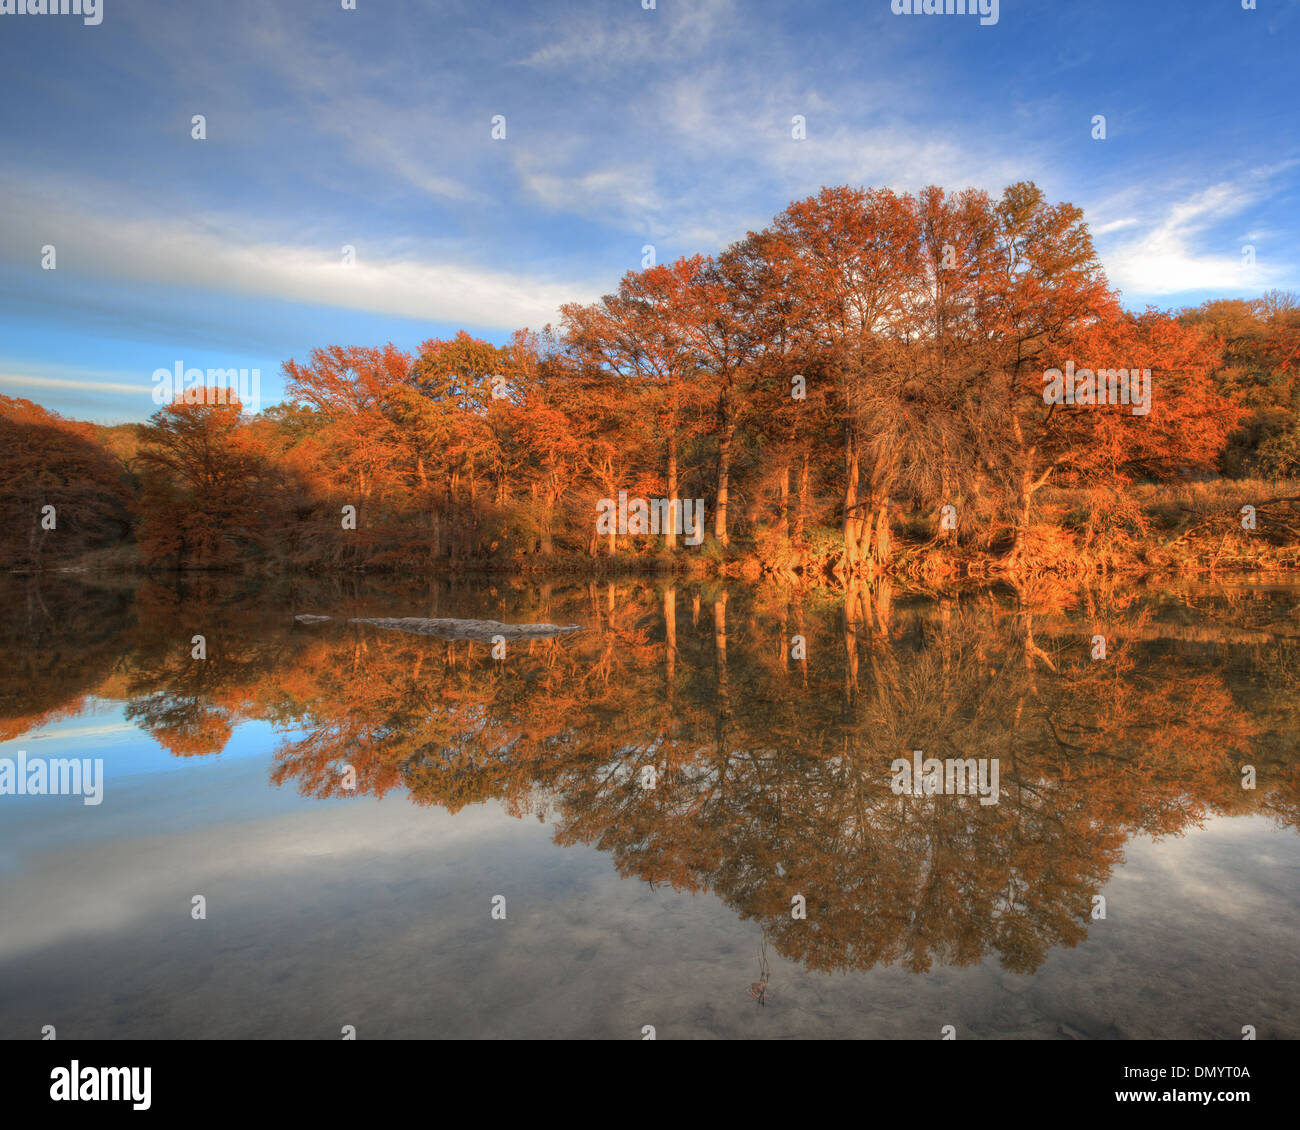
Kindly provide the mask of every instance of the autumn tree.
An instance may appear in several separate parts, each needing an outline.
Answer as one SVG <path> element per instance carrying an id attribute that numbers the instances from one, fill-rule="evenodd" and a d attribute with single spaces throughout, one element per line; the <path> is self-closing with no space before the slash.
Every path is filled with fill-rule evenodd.
<path id="1" fill-rule="evenodd" d="M 1126 488 L 1138 478 L 1170 478 L 1182 473 L 1211 471 L 1243 413 L 1241 405 L 1216 389 L 1213 374 L 1220 357 L 1219 345 L 1199 328 L 1186 326 L 1174 317 L 1149 308 L 1144 314 L 1134 314 L 1114 309 L 1077 330 L 1067 356 L 1056 355 L 1052 362 L 1058 370 L 1071 359 L 1077 367 L 1074 403 L 1043 404 L 1036 427 L 1044 476 L 1051 472 L 1063 482 L 1100 488 L 1092 523 L 1102 522 L 1109 512 L 1141 526 L 1141 513 L 1127 500 Z M 1111 401 L 1115 391 L 1123 394 L 1122 378 L 1114 370 L 1127 371 L 1129 403 Z"/>
<path id="2" fill-rule="evenodd" d="M 686 400 L 693 383 L 698 380 L 698 360 L 683 324 L 686 306 L 685 293 L 703 267 L 703 258 L 696 256 L 626 274 L 616 292 L 591 305 L 569 304 L 562 308 L 564 330 L 571 346 L 588 365 L 607 371 L 612 379 L 629 378 L 644 382 L 653 395 L 664 458 L 666 496 L 672 513 L 676 513 L 679 496 L 679 460 L 686 429 Z M 676 523 L 665 532 L 669 551 L 677 547 Z"/>
<path id="3" fill-rule="evenodd" d="M 1007 187 L 997 205 L 999 251 L 996 265 L 995 312 L 992 329 L 1000 358 L 989 392 L 1000 410 L 991 417 L 994 444 L 1004 446 L 1013 470 L 1017 537 L 1022 539 L 1031 524 L 1032 496 L 1045 485 L 1053 471 L 1050 457 L 1044 457 L 1042 429 L 1050 425 L 1042 403 L 1041 373 L 1049 366 L 1046 359 L 1067 348 L 1077 330 L 1097 317 L 1114 310 L 1115 300 L 1102 271 L 1081 209 L 1069 203 L 1049 204 L 1043 191 L 1029 181 Z"/>
<path id="4" fill-rule="evenodd" d="M 141 430 L 138 460 L 141 468 L 140 539 L 142 554 L 147 562 L 197 568 L 219 568 L 234 564 L 249 549 L 267 545 L 279 477 L 245 427 L 238 402 L 222 405 L 187 404 L 179 400 L 157 412 Z"/>
<path id="5" fill-rule="evenodd" d="M 319 442 L 313 445 L 313 453 L 319 461 L 315 472 L 333 489 L 361 509 L 375 497 L 382 499 L 400 485 L 400 465 L 404 454 L 384 409 L 390 397 L 407 383 L 413 360 L 390 343 L 382 348 L 329 346 L 312 350 L 307 364 L 288 360 L 283 365 L 287 393 L 293 401 L 312 407 L 319 415 Z"/>
<path id="6" fill-rule="evenodd" d="M 915 203 L 888 190 L 823 189 L 818 195 L 792 204 L 776 218 L 773 228 L 799 308 L 798 326 L 802 349 L 821 379 L 827 380 L 841 431 L 843 456 L 841 529 L 844 543 L 844 571 L 882 569 L 889 556 L 887 495 L 889 467 L 871 462 L 866 447 L 869 437 L 867 392 L 897 364 L 900 325 L 906 312 L 907 295 L 920 268 Z"/>
<path id="7" fill-rule="evenodd" d="M 0 542 L 0 564 L 38 570 L 47 558 L 63 558 L 127 538 L 130 532 L 129 508 L 134 494 L 125 468 L 99 441 L 98 429 L 88 424 L 67 420 L 27 400 L 0 396 L 0 520 L 7 535 Z"/>

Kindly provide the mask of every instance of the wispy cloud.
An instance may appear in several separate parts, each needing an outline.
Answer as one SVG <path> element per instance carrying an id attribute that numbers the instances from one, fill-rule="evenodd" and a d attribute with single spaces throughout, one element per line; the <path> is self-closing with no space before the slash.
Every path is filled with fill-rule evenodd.
<path id="1" fill-rule="evenodd" d="M 1238 181 L 1222 181 L 1163 204 L 1144 221 L 1132 218 L 1100 224 L 1095 233 L 1100 236 L 1138 228 L 1138 234 L 1103 247 L 1103 258 L 1109 278 L 1125 292 L 1159 296 L 1198 291 L 1241 291 L 1273 285 L 1294 276 L 1295 266 L 1290 249 L 1255 247 L 1244 228 L 1234 234 L 1232 223 L 1268 192 L 1268 175 L 1255 174 Z M 1253 261 L 1243 253 L 1248 246 L 1254 251 Z"/>
<path id="2" fill-rule="evenodd" d="M 660 8 L 634 10 L 618 21 L 592 21 L 589 8 L 569 8 L 571 19 L 554 19 L 550 26 L 560 28 L 548 36 L 547 41 L 521 60 L 524 65 L 543 69 L 580 66 L 587 70 L 625 69 L 629 64 L 650 61 L 679 61 L 685 56 L 697 56 L 712 51 L 721 32 L 734 33 L 739 19 L 734 0 L 697 0 L 685 6 L 667 2 Z"/>
<path id="3" fill-rule="evenodd" d="M 42 389 L 115 393 L 127 395 L 138 395 L 142 392 L 148 392 L 151 386 L 146 383 L 130 384 L 100 380 L 93 378 L 56 378 L 14 373 L 0 372 L 0 385 L 15 386 L 25 389 Z"/>
<path id="4" fill-rule="evenodd" d="M 66 268 L 87 275 L 251 295 L 482 327 L 537 325 L 554 320 L 562 303 L 595 295 L 596 287 L 578 280 L 549 279 L 532 273 L 415 256 L 386 246 L 354 246 L 354 261 L 345 263 L 343 248 L 269 241 L 254 237 L 231 216 L 202 215 L 186 220 L 136 217 L 76 210 L 68 203 L 61 208 L 48 188 L 39 200 L 45 231 L 56 232 Z M 0 252 L 16 262 L 23 252 L 31 262 L 25 208 L 0 214 Z"/>

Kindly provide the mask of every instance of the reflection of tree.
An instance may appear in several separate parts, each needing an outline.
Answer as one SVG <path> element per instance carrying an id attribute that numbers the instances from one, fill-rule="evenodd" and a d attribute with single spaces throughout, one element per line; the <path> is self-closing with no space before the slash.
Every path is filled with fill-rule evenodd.
<path id="1" fill-rule="evenodd" d="M 173 754 L 197 755 L 221 752 L 238 721 L 253 717 L 282 716 L 264 694 L 263 682 L 274 672 L 294 667 L 291 620 L 283 616 L 268 617 L 266 604 L 241 597 L 238 583 L 227 579 L 210 579 L 197 584 L 166 586 L 150 582 L 142 583 L 138 596 L 139 627 L 127 681 L 128 703 L 125 714 Z M 194 657 L 194 636 L 203 635 L 204 659 Z"/>
<path id="2" fill-rule="evenodd" d="M 34 578 L 0 578 L 0 740 L 8 740 L 60 716 L 77 714 L 85 697 L 110 678 L 125 648 L 124 636 L 131 624 L 132 603 L 129 589 L 90 586 L 62 577 L 57 585 L 39 585 Z"/>
<path id="3" fill-rule="evenodd" d="M 359 593 L 283 591 L 268 598 L 218 588 L 141 590 L 138 628 L 122 677 L 131 715 L 177 753 L 219 750 L 238 721 L 257 717 L 294 731 L 279 747 L 272 779 L 317 797 L 348 795 L 344 767 L 353 768 L 359 793 L 405 790 L 414 802 L 455 808 L 490 799 L 552 819 L 559 843 L 589 843 L 609 852 L 620 874 L 689 890 L 714 890 L 779 952 L 817 970 L 972 963 L 993 952 L 1009 970 L 1034 970 L 1051 948 L 1083 939 L 1092 903 L 1133 835 L 1176 835 L 1208 814 L 1262 812 L 1291 825 L 1300 813 L 1300 777 L 1291 707 L 1300 678 L 1300 647 L 1285 636 L 1277 603 L 1194 596 L 1163 604 L 1093 593 L 1070 611 L 985 594 L 926 601 L 860 585 L 840 600 L 713 584 L 652 586 L 623 580 L 560 593 L 495 587 L 469 594 L 436 589 L 423 598 L 425 613 L 586 622 L 587 631 L 568 638 L 511 643 L 505 661 L 493 660 L 490 644 L 442 641 L 345 623 Z M 890 762 L 919 748 L 929 757 L 998 758 L 1001 802 L 983 807 L 974 798 L 897 796 L 889 790 Z M 330 609 L 336 619 L 308 630 L 293 625 L 290 610 Z M 190 636 L 204 628 L 209 659 L 190 659 Z M 1240 765 L 1255 764 L 1260 787 L 1242 790 Z M 808 920 L 790 918 L 791 895 L 807 897 Z M 1107 635 L 1107 658 L 1092 660 L 1090 639 Z M 792 636 L 804 636 L 807 652 L 791 657 Z M 366 615 L 385 597 L 369 593 Z"/>
<path id="4" fill-rule="evenodd" d="M 806 663 L 791 663 L 787 651 L 792 612 L 706 585 L 699 620 L 679 609 L 678 592 L 627 593 L 588 604 L 589 633 L 514 651 L 505 665 L 491 662 L 486 646 L 438 645 L 375 634 L 341 640 L 321 671 L 308 736 L 283 746 L 275 775 L 317 795 L 339 794 L 343 763 L 355 766 L 361 788 L 378 793 L 401 784 L 417 802 L 452 806 L 499 797 L 516 811 L 549 809 L 561 843 L 589 842 L 611 852 L 619 873 L 690 890 L 714 889 L 745 917 L 758 920 L 779 951 L 817 969 L 860 967 L 895 961 L 923 970 L 936 961 L 964 964 L 996 951 L 1009 969 L 1032 970 L 1052 946 L 1082 940 L 1091 904 L 1132 834 L 1176 834 L 1207 813 L 1246 811 L 1256 800 L 1239 786 L 1238 765 L 1261 732 L 1212 667 L 1184 654 L 1125 641 L 1123 624 L 1151 633 L 1140 615 L 1108 606 L 1116 644 L 1105 662 L 1090 660 L 1088 625 L 1075 622 L 1068 633 L 1037 625 L 1043 614 L 990 598 L 907 604 L 864 590 L 852 615 L 834 605 L 797 611 L 809 647 Z M 983 807 L 972 799 L 896 797 L 888 788 L 890 761 L 916 747 L 935 757 L 998 758 L 1001 768 L 1001 803 Z M 807 896 L 809 920 L 790 919 L 790 896 Z M 658 771 L 653 790 L 639 776 L 650 764 Z"/>

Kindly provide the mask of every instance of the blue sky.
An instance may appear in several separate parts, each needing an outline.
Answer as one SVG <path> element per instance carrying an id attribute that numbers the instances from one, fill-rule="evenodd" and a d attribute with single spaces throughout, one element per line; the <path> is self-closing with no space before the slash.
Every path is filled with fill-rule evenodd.
<path id="1" fill-rule="evenodd" d="M 608 293 L 651 243 L 659 260 L 719 249 L 825 183 L 1000 189 L 1020 178 L 1084 207 L 1109 276 L 1130 306 L 1174 307 L 1300 285 L 1300 132 L 1297 121 L 1300 0 L 1142 0 L 1001 0 L 996 25 L 968 16 L 895 16 L 889 0 L 781 3 L 728 0 L 584 0 L 358 1 L 354 11 L 335 0 L 103 0 L 103 23 L 87 27 L 78 16 L 0 15 L 0 392 L 101 423 L 144 419 L 153 409 L 151 375 L 159 367 L 260 367 L 264 405 L 280 398 L 280 363 L 323 344 L 414 346 L 462 327 L 499 342 L 515 327 L 555 320 L 558 304 Z M 206 116 L 207 140 L 190 137 L 194 114 Z M 56 247 L 57 270 L 41 270 L 43 246 Z M 791 137 L 794 114 L 806 118 L 806 140 Z M 1106 115 L 1106 140 L 1092 138 L 1095 114 Z M 506 138 L 491 138 L 496 114 L 506 116 Z M 1255 247 L 1255 268 L 1243 266 L 1242 246 Z"/>

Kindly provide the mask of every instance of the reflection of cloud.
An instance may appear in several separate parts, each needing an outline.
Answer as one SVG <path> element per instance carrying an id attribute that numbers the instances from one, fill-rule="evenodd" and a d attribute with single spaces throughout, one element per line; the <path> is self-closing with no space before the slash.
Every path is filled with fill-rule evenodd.
<path id="1" fill-rule="evenodd" d="M 65 740 L 75 738 L 95 737 L 118 733 L 138 733 L 138 726 L 124 720 L 88 726 L 74 727 L 65 727 L 57 723 L 53 723 L 17 736 L 11 741 L 16 742 L 28 742 L 46 739 Z"/>
<path id="2" fill-rule="evenodd" d="M 1276 887 L 1296 863 L 1297 841 L 1252 818 L 1215 821 L 1181 840 L 1137 841 L 1107 890 L 1109 924 L 1096 924 L 1086 945 L 1057 951 L 1038 974 L 1012 977 L 988 961 L 916 975 L 886 966 L 830 978 L 770 952 L 772 1009 L 753 1008 L 744 988 L 755 977 L 760 932 L 711 894 L 691 894 L 620 879 L 595 849 L 550 846 L 548 827 L 504 818 L 495 804 L 449 816 L 441 810 L 357 800 L 250 821 L 238 819 L 257 784 L 249 778 L 219 824 L 148 838 L 139 836 L 140 807 L 120 814 L 124 837 L 67 851 L 65 842 L 3 877 L 3 892 L 25 911 L 0 919 L 0 972 L 7 986 L 3 1036 L 14 1037 L 54 1021 L 61 1037 L 336 1037 L 343 1022 L 357 1025 L 361 1037 L 640 1037 L 642 1024 L 655 1023 L 659 1037 L 932 1038 L 939 1013 L 991 1036 L 1056 1038 L 1061 1021 L 1097 1035 L 1222 1037 L 1241 1016 L 1274 1018 L 1262 1035 L 1293 1036 L 1296 903 Z M 1267 911 L 1249 920 L 1250 953 L 1276 953 L 1276 961 L 1239 960 L 1229 942 L 1242 937 L 1238 916 L 1202 902 L 1188 871 L 1208 864 L 1234 897 L 1268 895 Z M 489 920 L 489 898 L 501 892 L 509 899 L 506 922 Z M 192 921 L 189 899 L 198 892 L 208 896 L 208 920 Z M 1281 857 L 1271 875 L 1254 864 L 1261 846 Z"/>
<path id="3" fill-rule="evenodd" d="M 207 799 L 204 823 L 163 837 L 143 837 L 137 832 L 153 805 L 179 799 L 167 795 L 168 785 L 154 781 L 146 786 L 152 795 L 110 800 L 103 812 L 119 822 L 115 836 L 94 842 L 92 850 L 68 851 L 61 841 L 42 854 L 22 852 L 22 868 L 5 879 L 5 904 L 24 907 L 22 915 L 6 915 L 0 922 L 0 961 L 74 939 L 138 927 L 140 920 L 172 912 L 175 900 L 187 921 L 190 896 L 215 890 L 232 876 L 257 875 L 268 880 L 297 877 L 303 885 L 321 881 L 347 858 L 371 864 L 378 859 L 403 860 L 430 853 L 431 829 L 436 828 L 437 848 L 470 855 L 495 840 L 504 840 L 532 826 L 505 817 L 497 803 L 466 809 L 453 818 L 441 810 L 415 808 L 396 796 L 377 817 L 373 806 L 382 802 L 361 798 L 330 807 L 312 801 L 308 812 L 277 812 L 272 818 L 231 824 L 233 796 Z M 249 773 L 245 788 L 265 789 L 262 766 Z"/>
<path id="4" fill-rule="evenodd" d="M 1232 919 L 1249 928 L 1276 918 L 1281 892 L 1272 888 L 1288 864 L 1280 857 L 1295 853 L 1295 834 L 1289 830 L 1277 829 L 1262 815 L 1208 817 L 1193 835 L 1157 841 L 1151 836 L 1136 837 L 1127 848 L 1130 855 L 1141 850 L 1148 860 L 1149 879 L 1159 886 L 1177 890 L 1182 901 L 1196 905 L 1202 914 Z M 1115 878 L 1121 883 L 1132 881 L 1125 869 L 1118 869 Z M 1247 890 L 1238 880 L 1241 874 L 1251 874 L 1254 879 Z M 1271 857 L 1260 849 L 1275 846 L 1278 850 Z"/>

